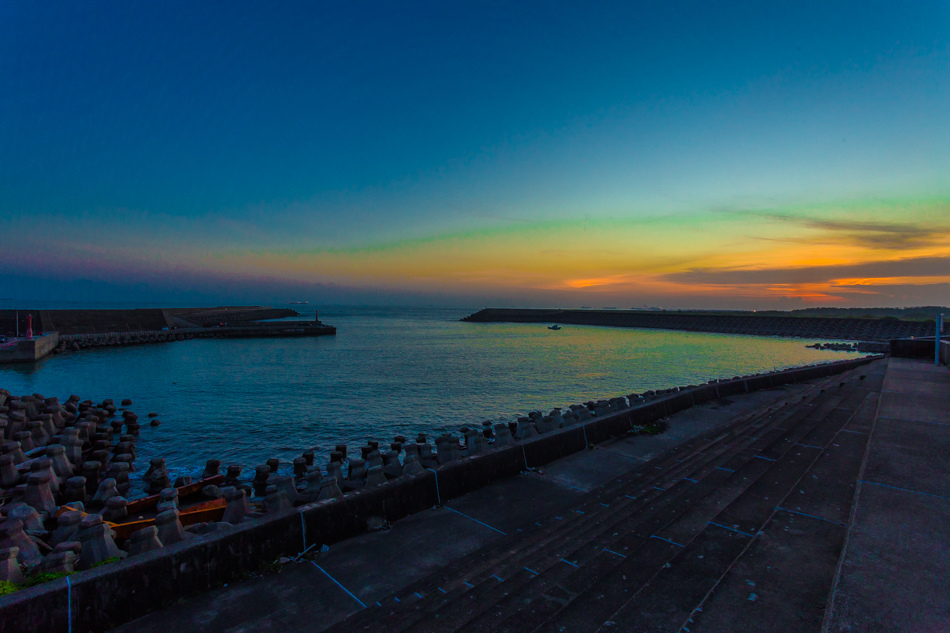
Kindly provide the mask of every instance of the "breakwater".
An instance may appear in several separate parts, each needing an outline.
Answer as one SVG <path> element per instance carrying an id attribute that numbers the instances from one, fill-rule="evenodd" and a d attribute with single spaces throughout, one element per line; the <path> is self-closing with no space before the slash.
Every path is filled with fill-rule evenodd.
<path id="1" fill-rule="evenodd" d="M 52 349 L 53 353 L 93 348 L 179 341 L 197 338 L 249 338 L 294 337 L 329 335 L 335 334 L 336 327 L 308 322 L 288 322 L 286 323 L 263 323 L 207 328 L 192 328 L 172 331 L 162 330 L 125 333 L 121 332 L 94 334 L 78 334 L 59 336 L 59 347 Z"/>
<path id="2" fill-rule="evenodd" d="M 390 522 L 617 436 L 648 428 L 670 415 L 703 402 L 839 373 L 874 360 L 869 357 L 623 396 L 556 409 L 546 416 L 536 411 L 511 424 L 484 424 L 435 439 L 435 451 L 424 435 L 411 442 L 398 436 L 385 453 L 373 441 L 360 449 L 360 457 L 348 458 L 345 445 L 332 453 L 325 474 L 307 453 L 294 461 L 292 474 L 280 474 L 274 461 L 256 467 L 253 479 L 241 478 L 241 472 L 218 473 L 220 463 L 209 462 L 200 481 L 162 488 L 156 499 L 154 523 L 126 536 L 127 555 L 99 515 L 79 516 L 77 506 L 58 516 L 47 470 L 53 467 L 41 458 L 22 491 L 25 499 L 40 499 L 35 503 L 7 504 L 0 532 L 0 544 L 7 570 L 20 553 L 10 550 L 12 541 L 26 545 L 20 514 L 38 528 L 40 537 L 53 538 L 61 528 L 75 528 L 75 538 L 47 556 L 33 551 L 34 565 L 44 565 L 50 556 L 49 568 L 65 574 L 76 560 L 88 570 L 0 597 L 0 617 L 12 630 L 77 631 L 107 629 L 195 593 L 208 590 L 260 568 L 279 556 L 291 556 L 356 535 L 380 523 Z M 4 399 L 19 423 L 40 414 L 61 430 L 46 449 L 63 467 L 61 446 L 65 444 L 76 460 L 85 457 L 84 430 L 101 458 L 134 447 L 134 439 L 119 436 L 121 447 L 110 446 L 109 430 L 136 431 L 137 419 L 110 420 L 117 410 L 112 402 L 94 403 L 71 398 L 64 404 L 34 396 Z M 176 507 L 187 486 L 197 483 L 204 496 L 222 495 L 225 501 L 219 520 L 205 519 L 186 530 Z M 105 509 L 129 512 L 129 501 L 113 500 L 117 481 L 107 476 L 96 489 L 99 503 L 106 497 Z M 159 461 L 145 477 L 152 490 L 168 485 L 167 472 Z M 90 473 L 103 462 L 88 464 Z M 75 494 L 83 494 L 78 485 L 71 486 Z M 112 563 L 97 568 L 92 561 Z M 39 402 L 48 413 L 38 414 Z M 261 501 L 248 500 L 248 491 Z M 129 459 L 112 459 L 120 465 Z M 66 526 L 58 524 L 69 514 Z"/>
<path id="3" fill-rule="evenodd" d="M 482 322 L 549 323 L 662 329 L 731 334 L 868 341 L 888 341 L 899 338 L 934 336 L 934 325 L 933 321 L 907 321 L 890 318 L 879 319 L 857 318 L 788 317 L 748 314 L 743 315 L 669 311 L 635 310 L 565 310 L 487 308 L 461 319 L 468 322 Z"/>
<path id="4" fill-rule="evenodd" d="M 296 311 L 289 309 L 278 309 L 262 306 L 230 306 L 214 308 L 119 309 L 10 309 L 0 310 L 0 334 L 10 336 L 27 331 L 27 318 L 32 316 L 32 329 L 37 332 L 57 331 L 61 335 L 76 335 L 150 332 L 183 328 L 202 328 L 232 324 L 243 324 L 257 321 L 299 316 Z"/>
<path id="5" fill-rule="evenodd" d="M 337 328 L 322 323 L 315 312 L 314 321 L 269 321 L 300 315 L 295 310 L 253 307 L 100 310 L 0 310 L 0 331 L 12 339 L 0 351 L 0 363 L 36 361 L 47 355 L 95 348 L 170 342 L 200 338 L 266 338 L 334 335 Z M 45 334 L 33 340 L 14 336 L 26 332 L 31 325 L 35 332 Z"/>

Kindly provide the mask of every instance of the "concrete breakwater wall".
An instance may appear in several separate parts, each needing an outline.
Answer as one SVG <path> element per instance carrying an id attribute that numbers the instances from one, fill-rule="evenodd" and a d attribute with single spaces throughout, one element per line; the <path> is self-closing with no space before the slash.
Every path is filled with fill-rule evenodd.
<path id="1" fill-rule="evenodd" d="M 281 556 L 292 556 L 322 544 L 331 544 L 366 531 L 373 520 L 394 521 L 511 476 L 652 423 L 700 403 L 781 385 L 833 375 L 872 361 L 874 356 L 731 379 L 659 392 L 647 392 L 595 405 L 592 417 L 551 429 L 549 417 L 518 423 L 517 440 L 504 433 L 497 434 L 492 447 L 477 439 L 483 435 L 466 433 L 466 446 L 444 441 L 440 447 L 439 464 L 372 485 L 367 481 L 360 489 L 328 499 L 297 505 L 278 504 L 258 518 L 222 525 L 220 529 L 99 567 L 0 597 L 0 619 L 9 630 L 30 631 L 104 630 L 169 605 L 182 598 L 242 577 Z"/>
<path id="2" fill-rule="evenodd" d="M 27 316 L 33 316 L 32 328 L 38 332 L 57 331 L 62 335 L 145 332 L 160 331 L 164 328 L 191 327 L 197 328 L 214 326 L 223 323 L 245 323 L 267 319 L 276 319 L 299 315 L 296 311 L 289 309 L 278 309 L 261 306 L 239 306 L 235 307 L 201 308 L 129 309 L 66 309 L 58 310 L 10 309 L 0 310 L 0 334 L 13 335 L 17 331 L 26 332 Z"/>
<path id="3" fill-rule="evenodd" d="M 551 323 L 663 329 L 718 333 L 864 341 L 888 341 L 894 339 L 934 335 L 934 322 L 889 319 L 796 317 L 788 317 L 677 312 L 622 310 L 563 310 L 487 308 L 461 319 L 470 322 L 485 322 Z"/>
<path id="4" fill-rule="evenodd" d="M 113 332 L 93 334 L 77 334 L 60 336 L 58 346 L 51 351 L 55 353 L 84 349 L 190 340 L 196 338 L 260 338 L 331 335 L 336 333 L 336 327 L 310 322 L 292 322 L 285 324 L 275 323 L 242 325 L 222 327 L 130 332 Z"/>
<path id="5" fill-rule="evenodd" d="M 936 360 L 937 356 L 935 341 L 935 336 L 927 338 L 908 339 L 890 340 L 890 355 L 894 357 L 903 358 L 913 358 L 932 359 Z M 950 365 L 950 341 L 942 337 L 940 344 L 939 360 L 942 365 Z"/>

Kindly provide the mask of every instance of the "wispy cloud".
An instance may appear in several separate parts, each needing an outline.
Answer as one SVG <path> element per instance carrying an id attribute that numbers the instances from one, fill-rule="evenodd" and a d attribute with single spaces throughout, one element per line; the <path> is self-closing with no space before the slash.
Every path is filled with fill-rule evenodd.
<path id="1" fill-rule="evenodd" d="M 721 210 L 722 213 L 765 219 L 790 224 L 831 234 L 833 241 L 882 250 L 910 250 L 938 244 L 945 244 L 950 238 L 950 225 L 946 222 L 935 224 L 920 222 L 890 222 L 833 218 L 820 218 L 782 213 L 747 210 Z M 803 242 L 807 239 L 800 236 L 762 238 L 776 241 Z M 950 207 L 946 215 L 950 218 Z"/>
<path id="2" fill-rule="evenodd" d="M 701 268 L 662 275 L 663 280 L 681 284 L 721 285 L 725 286 L 738 285 L 810 284 L 831 283 L 838 280 L 915 278 L 928 279 L 950 277 L 950 257 L 921 257 L 887 261 L 876 261 L 845 265 L 751 269 L 723 269 Z"/>

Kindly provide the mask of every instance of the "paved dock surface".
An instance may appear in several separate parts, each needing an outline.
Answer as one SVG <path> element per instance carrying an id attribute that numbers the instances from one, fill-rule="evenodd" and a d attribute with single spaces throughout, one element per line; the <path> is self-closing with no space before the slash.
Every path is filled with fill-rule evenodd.
<path id="1" fill-rule="evenodd" d="M 950 631 L 950 371 L 918 360 L 891 359 L 881 395 L 881 402 L 857 496 L 856 505 L 826 628 L 829 633 Z"/>
<path id="2" fill-rule="evenodd" d="M 336 544 L 312 561 L 286 565 L 277 573 L 220 588 L 125 625 L 121 631 L 374 631 L 556 632 L 611 631 L 949 631 L 950 480 L 946 458 L 950 444 L 950 373 L 915 360 L 880 360 L 838 376 L 710 403 L 672 416 L 668 433 L 654 437 L 632 436 L 609 442 L 399 521 L 390 528 Z"/>

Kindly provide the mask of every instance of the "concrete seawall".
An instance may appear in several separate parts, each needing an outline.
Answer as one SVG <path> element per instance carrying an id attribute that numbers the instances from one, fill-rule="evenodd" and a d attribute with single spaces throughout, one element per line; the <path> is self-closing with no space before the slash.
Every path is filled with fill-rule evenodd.
<path id="1" fill-rule="evenodd" d="M 461 320 L 486 323 L 493 322 L 551 323 L 679 330 L 701 332 L 864 341 L 889 341 L 893 339 L 934 335 L 934 322 L 891 319 L 792 317 L 698 313 L 624 310 L 563 310 L 486 308 Z"/>
<path id="2" fill-rule="evenodd" d="M 413 476 L 405 476 L 372 488 L 350 493 L 341 499 L 310 504 L 232 526 L 117 563 L 82 572 L 0 598 L 0 619 L 10 631 L 68 631 L 104 630 L 246 575 L 283 555 L 293 556 L 312 545 L 331 544 L 367 531 L 367 519 L 378 516 L 390 522 L 557 459 L 626 433 L 635 425 L 647 424 L 704 402 L 772 387 L 833 375 L 870 362 L 873 356 L 712 383 L 684 389 L 583 423 L 490 451 L 487 455 L 468 457 Z"/>

